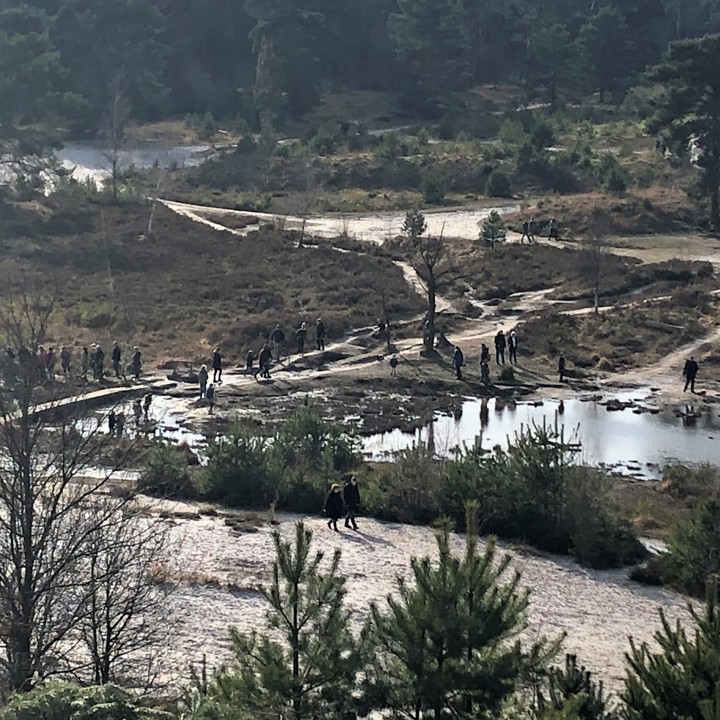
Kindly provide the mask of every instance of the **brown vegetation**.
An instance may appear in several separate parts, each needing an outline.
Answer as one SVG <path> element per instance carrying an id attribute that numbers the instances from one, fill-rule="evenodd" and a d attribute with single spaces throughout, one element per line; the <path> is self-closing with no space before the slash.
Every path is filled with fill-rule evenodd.
<path id="1" fill-rule="evenodd" d="M 21 281 L 34 287 L 58 287 L 59 301 L 50 341 L 80 346 L 96 339 L 108 345 L 115 338 L 126 344 L 138 343 L 158 361 L 166 357 L 201 358 L 214 346 L 222 343 L 226 355 L 241 358 L 268 336 L 277 321 L 283 324 L 287 335 L 303 320 L 313 322 L 322 315 L 331 340 L 343 336 L 351 327 L 371 325 L 381 313 L 381 291 L 386 292 L 389 311 L 396 318 L 421 312 L 422 300 L 406 285 L 401 272 L 387 259 L 336 252 L 325 246 L 321 248 L 298 248 L 291 235 L 265 227 L 241 239 L 183 219 L 162 207 L 157 208 L 152 237 L 144 238 L 149 210 L 144 204 L 108 208 L 74 199 L 65 207 L 61 197 L 44 207 L 42 214 L 20 208 L 0 226 L 0 274 L 4 279 L 0 297 Z"/>

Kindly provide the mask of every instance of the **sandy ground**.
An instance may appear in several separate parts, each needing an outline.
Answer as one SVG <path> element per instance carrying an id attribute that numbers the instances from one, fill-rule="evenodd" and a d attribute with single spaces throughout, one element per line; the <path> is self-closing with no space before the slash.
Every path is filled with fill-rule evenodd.
<path id="1" fill-rule="evenodd" d="M 579 567 L 571 559 L 551 556 L 542 557 L 521 549 L 510 550 L 513 565 L 522 571 L 523 585 L 532 590 L 527 637 L 555 637 L 566 630 L 565 651 L 576 653 L 611 689 L 618 690 L 624 674 L 624 653 L 628 648 L 628 637 L 650 642 L 659 625 L 658 607 L 665 610 L 670 620 L 687 618 L 685 599 L 671 593 L 629 582 L 624 571 L 592 571 Z M 176 521 L 171 535 L 181 544 L 176 563 L 187 574 L 194 574 L 206 584 L 182 585 L 170 601 L 180 623 L 164 658 L 170 671 L 184 675 L 189 664 L 201 662 L 204 655 L 211 667 L 229 660 L 228 629 L 231 625 L 245 632 L 262 627 L 267 606 L 256 588 L 269 580 L 274 551 L 269 526 L 260 527 L 257 532 L 240 534 L 223 525 L 222 519 L 204 517 L 200 520 Z M 395 589 L 396 577 L 408 577 L 411 556 L 435 556 L 435 541 L 430 529 L 360 519 L 360 532 L 331 532 L 322 519 L 310 518 L 305 521 L 314 533 L 314 547 L 330 556 L 336 547 L 342 550 L 341 570 L 348 579 L 348 601 L 356 631 L 367 620 L 371 602 L 381 603 Z M 297 516 L 279 515 L 281 535 L 291 537 Z M 462 536 L 453 536 L 453 548 L 462 553 L 464 542 Z"/>

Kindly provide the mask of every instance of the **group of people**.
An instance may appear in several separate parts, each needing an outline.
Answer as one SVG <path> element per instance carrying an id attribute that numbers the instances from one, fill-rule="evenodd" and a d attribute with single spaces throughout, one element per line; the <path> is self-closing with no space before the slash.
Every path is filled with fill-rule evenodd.
<path id="1" fill-rule="evenodd" d="M 44 344 L 39 344 L 34 352 L 25 346 L 21 347 L 16 353 L 12 347 L 6 347 L 4 358 L 5 374 L 17 374 L 18 365 L 21 370 L 35 375 L 38 382 L 43 383 L 55 380 L 57 375 L 57 364 L 59 359 L 61 374 L 66 381 L 72 379 L 73 369 L 72 351 L 66 346 L 62 346 L 58 354 L 52 345 L 46 348 Z M 89 347 L 83 347 L 81 352 L 79 376 L 87 381 L 90 371 L 94 380 L 102 381 L 107 374 L 105 366 L 106 359 L 105 352 L 99 344 L 94 343 Z M 112 371 L 117 379 L 126 379 L 127 375 L 122 363 L 122 350 L 117 340 L 113 345 L 111 356 Z M 132 377 L 139 381 L 142 366 L 142 354 L 138 346 L 135 346 L 130 364 L 128 368 Z"/>
<path id="2" fill-rule="evenodd" d="M 358 531 L 356 517 L 361 504 L 357 478 L 353 475 L 346 480 L 342 489 L 338 484 L 333 484 L 326 500 L 324 510 L 329 528 L 339 532 L 337 524 L 341 517 L 345 514 L 345 527 Z"/>
<path id="3" fill-rule="evenodd" d="M 496 335 L 494 339 L 495 349 L 495 360 L 498 365 L 505 365 L 505 353 L 508 349 L 510 363 L 517 365 L 518 338 L 515 330 L 512 330 L 507 336 L 501 329 Z M 490 384 L 489 366 L 490 360 L 490 351 L 486 344 L 481 343 L 480 361 L 481 379 L 484 384 Z M 459 346 L 455 346 L 452 358 L 452 364 L 455 370 L 457 379 L 462 380 L 462 368 L 465 363 L 464 353 Z"/>
<path id="4" fill-rule="evenodd" d="M 286 342 L 286 336 L 280 324 L 277 324 L 272 332 L 270 336 L 271 350 L 269 345 L 271 357 L 277 360 L 278 362 L 282 360 Z M 304 355 L 308 334 L 307 323 L 303 321 L 294 333 L 296 342 L 297 354 Z M 326 331 L 324 322 L 321 318 L 317 318 L 315 325 L 315 340 L 316 350 L 321 351 L 325 350 Z"/>
<path id="5" fill-rule="evenodd" d="M 523 244 L 526 238 L 529 244 L 532 244 L 536 242 L 534 231 L 534 227 L 535 221 L 533 217 L 529 220 L 524 220 L 522 227 L 521 244 Z M 549 222 L 548 227 L 548 239 L 559 240 L 556 218 L 552 217 Z"/>
<path id="6" fill-rule="evenodd" d="M 150 408 L 152 403 L 153 397 L 151 393 L 147 393 L 141 398 L 137 398 L 133 401 L 132 408 L 132 413 L 134 417 L 136 430 L 139 430 L 142 422 L 150 423 Z M 119 438 L 123 436 L 125 425 L 127 418 L 122 406 L 117 409 L 112 409 L 108 415 L 108 430 L 110 435 Z"/>

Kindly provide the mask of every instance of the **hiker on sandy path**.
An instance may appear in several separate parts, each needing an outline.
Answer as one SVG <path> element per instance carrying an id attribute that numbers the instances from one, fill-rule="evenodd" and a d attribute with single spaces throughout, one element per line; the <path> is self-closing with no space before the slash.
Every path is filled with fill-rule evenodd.
<path id="1" fill-rule="evenodd" d="M 217 347 L 214 352 L 212 357 L 213 379 L 213 383 L 222 383 L 222 360 L 221 351 L 219 347 Z"/>
<path id="2" fill-rule="evenodd" d="M 686 380 L 683 392 L 686 392 L 689 386 L 691 389 L 691 393 L 695 394 L 695 381 L 699 366 L 692 355 L 686 362 L 683 371 L 683 375 Z"/>

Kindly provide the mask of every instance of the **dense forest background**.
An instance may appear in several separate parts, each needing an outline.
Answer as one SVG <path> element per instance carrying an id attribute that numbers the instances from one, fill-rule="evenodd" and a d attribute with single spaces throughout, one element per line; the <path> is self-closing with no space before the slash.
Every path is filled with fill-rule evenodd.
<path id="1" fill-rule="evenodd" d="M 446 111 L 453 94 L 483 83 L 509 83 L 523 88 L 528 99 L 549 102 L 597 92 L 601 100 L 618 100 L 646 66 L 658 62 L 670 41 L 720 31 L 720 0 L 409 0 L 63 0 L 0 0 L 0 85 L 4 108 L 0 110 L 0 124 L 27 124 L 51 118 L 75 134 L 97 134 L 122 101 L 123 111 L 139 122 L 205 111 L 226 119 L 240 119 L 255 128 L 265 117 L 277 128 L 312 107 L 323 93 L 363 89 L 400 91 L 406 110 L 416 116 Z"/>

